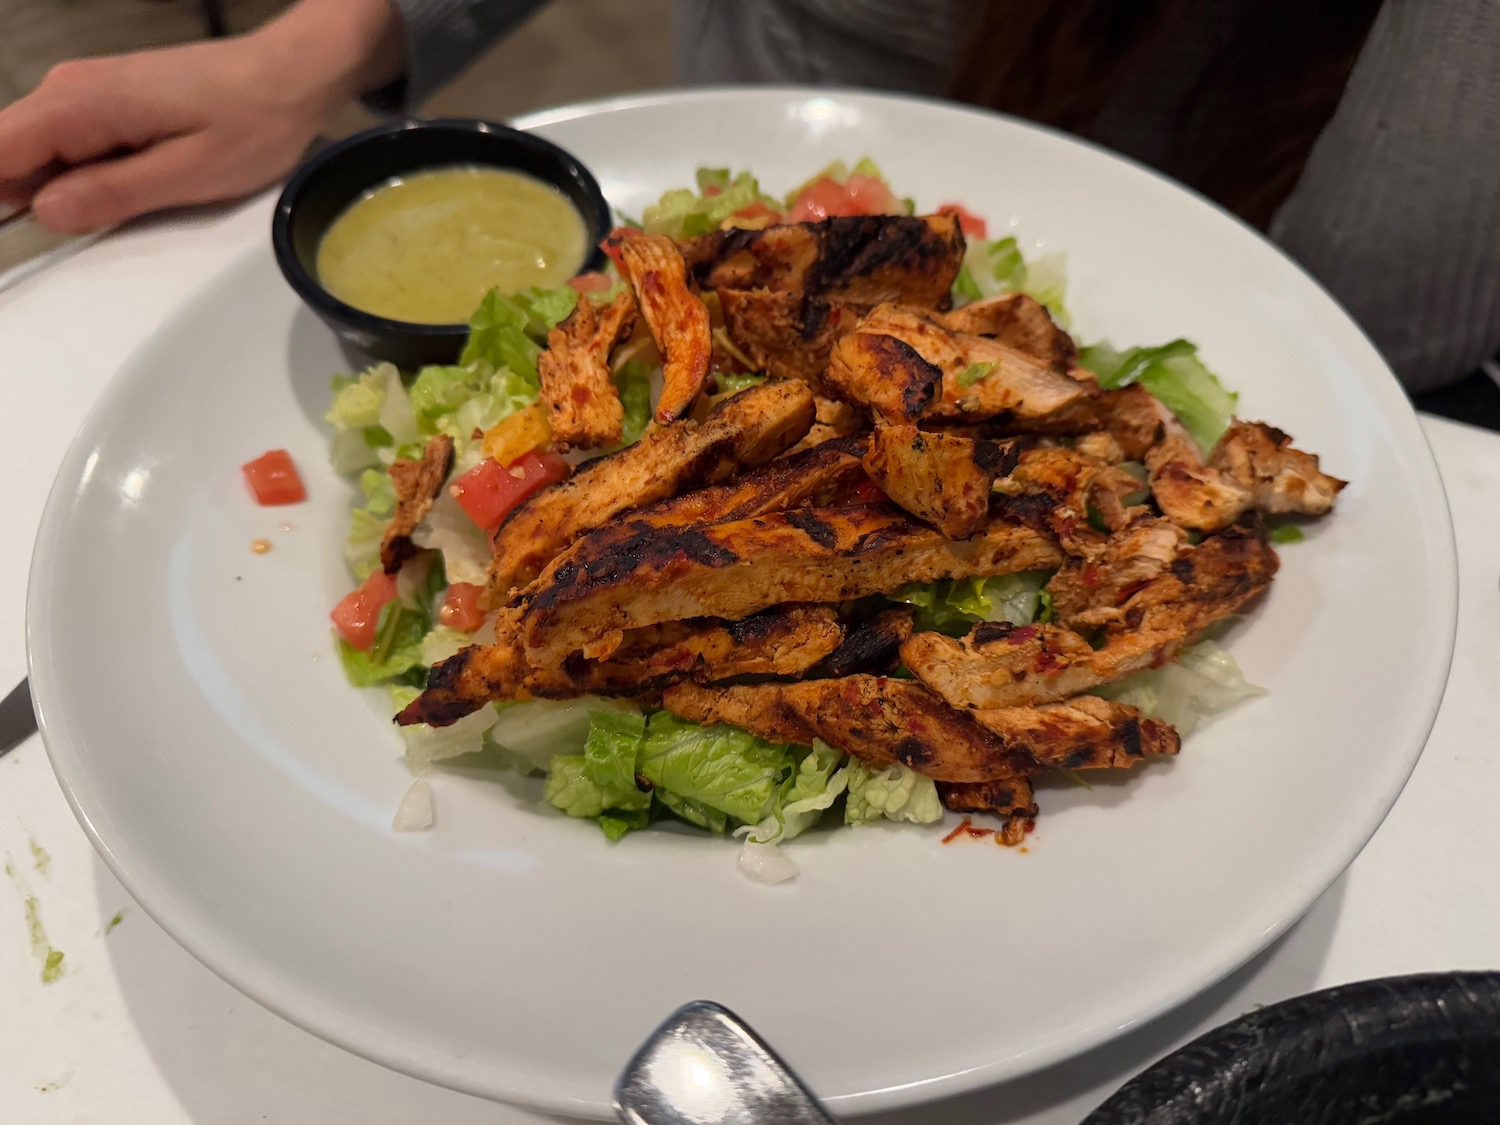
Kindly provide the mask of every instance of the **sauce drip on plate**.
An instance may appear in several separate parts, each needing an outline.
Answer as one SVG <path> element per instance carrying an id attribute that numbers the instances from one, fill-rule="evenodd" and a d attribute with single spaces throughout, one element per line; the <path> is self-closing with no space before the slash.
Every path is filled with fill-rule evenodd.
<path id="1" fill-rule="evenodd" d="M 585 258 L 587 234 L 583 220 L 571 202 L 555 187 L 517 172 L 468 165 L 420 172 L 379 184 L 349 206 L 331 225 L 319 245 L 316 267 L 320 282 L 333 296 L 363 311 L 410 323 L 455 324 L 465 323 L 491 287 L 510 293 L 531 286 L 557 286 L 574 274 Z"/>

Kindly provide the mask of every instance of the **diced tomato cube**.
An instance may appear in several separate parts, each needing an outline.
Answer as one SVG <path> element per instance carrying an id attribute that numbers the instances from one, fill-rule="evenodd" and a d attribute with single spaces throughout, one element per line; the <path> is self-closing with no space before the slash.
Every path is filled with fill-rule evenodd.
<path id="1" fill-rule="evenodd" d="M 451 487 L 451 492 L 458 504 L 477 526 L 486 530 L 497 528 L 510 511 L 543 486 L 565 478 L 570 470 L 566 461 L 556 453 L 532 451 L 524 454 L 508 467 L 487 458 L 459 478 Z"/>
<path id="2" fill-rule="evenodd" d="M 396 576 L 387 574 L 382 570 L 376 570 L 356 589 L 339 602 L 330 615 L 342 637 L 353 647 L 366 652 L 374 641 L 381 611 L 385 605 L 395 599 L 397 592 Z"/>
<path id="3" fill-rule="evenodd" d="M 850 216 L 857 214 L 844 186 L 831 178 L 824 176 L 807 185 L 798 195 L 787 217 L 789 223 L 817 222 L 830 217 Z"/>
<path id="4" fill-rule="evenodd" d="M 617 267 L 623 269 L 623 262 L 619 252 L 620 243 L 631 238 L 641 237 L 644 232 L 633 227 L 622 226 L 616 228 L 600 242 L 599 246 L 614 262 Z"/>
<path id="5" fill-rule="evenodd" d="M 967 237 L 982 238 L 987 238 L 987 223 L 985 219 L 974 214 L 961 204 L 955 203 L 947 203 L 940 206 L 938 210 L 942 212 L 953 213 L 956 217 L 962 231 Z"/>
<path id="6" fill-rule="evenodd" d="M 570 279 L 567 284 L 581 294 L 604 292 L 608 291 L 613 285 L 613 281 L 606 273 L 592 271 L 577 275 Z"/>
<path id="7" fill-rule="evenodd" d="M 289 453 L 284 449 L 270 451 L 258 458 L 242 465 L 242 470 L 257 502 L 264 506 L 281 505 L 301 502 L 307 498 L 306 490 Z"/>
<path id="8" fill-rule="evenodd" d="M 851 173 L 844 186 L 854 214 L 872 215 L 901 213 L 904 209 L 900 201 L 885 182 L 879 178 L 858 173 Z"/>
<path id="9" fill-rule="evenodd" d="M 447 589 L 444 601 L 439 611 L 439 619 L 442 625 L 472 634 L 482 626 L 486 615 L 478 602 L 484 587 L 466 583 L 452 583 Z"/>

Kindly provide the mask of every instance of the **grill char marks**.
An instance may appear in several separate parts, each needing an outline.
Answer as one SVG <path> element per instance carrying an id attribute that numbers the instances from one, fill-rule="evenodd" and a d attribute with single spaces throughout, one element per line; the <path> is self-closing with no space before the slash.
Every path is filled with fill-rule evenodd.
<path id="1" fill-rule="evenodd" d="M 666 690 L 662 704 L 676 715 L 701 723 L 726 722 L 774 742 L 806 743 L 815 737 L 879 767 L 899 763 L 939 782 L 970 784 L 1025 777 L 1057 769 L 1124 767 L 1138 763 L 1145 754 L 1176 754 L 1180 742 L 1168 725 L 1144 718 L 1132 707 L 1088 696 L 1052 705 L 959 713 L 917 682 L 854 674 L 840 679 L 711 687 L 684 684 Z"/>
<path id="2" fill-rule="evenodd" d="M 760 230 L 715 231 L 681 244 L 691 277 L 699 289 L 767 290 L 866 305 L 892 300 L 929 308 L 947 308 L 952 285 L 961 266 L 966 242 L 952 215 L 884 216 L 835 217 L 821 222 L 773 226 Z"/>
<path id="3" fill-rule="evenodd" d="M 692 488 L 715 484 L 745 469 L 768 462 L 794 445 L 810 429 L 815 415 L 813 394 L 804 384 L 779 381 L 750 388 L 719 403 L 701 424 L 683 420 L 648 436 L 626 449 L 585 463 L 569 479 L 539 490 L 511 513 L 498 534 L 486 597 L 490 606 L 506 603 L 513 590 L 530 582 L 554 558 L 580 536 L 626 512 L 656 503 Z"/>
<path id="4" fill-rule="evenodd" d="M 843 642 L 825 661 L 821 670 L 826 676 L 834 678 L 860 673 L 886 673 L 894 670 L 899 661 L 899 646 L 913 634 L 913 611 L 905 606 L 882 611 L 847 632 Z"/>
<path id="5" fill-rule="evenodd" d="M 1062 559 L 1052 537 L 1003 520 L 991 520 L 977 536 L 959 545 L 891 506 L 880 504 L 828 509 L 806 509 L 714 524 L 691 530 L 637 527 L 628 523 L 591 534 L 559 559 L 532 589 L 526 612 L 526 641 L 531 661 L 540 664 L 559 659 L 618 629 L 630 629 L 666 620 L 703 616 L 738 618 L 782 602 L 831 603 L 894 590 L 911 582 L 1055 567 Z M 816 520 L 816 538 L 801 526 Z"/>

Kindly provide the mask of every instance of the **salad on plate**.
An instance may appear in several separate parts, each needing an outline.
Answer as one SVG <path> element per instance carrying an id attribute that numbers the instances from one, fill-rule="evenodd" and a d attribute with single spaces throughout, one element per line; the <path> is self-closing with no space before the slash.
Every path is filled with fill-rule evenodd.
<path id="1" fill-rule="evenodd" d="M 1037 814 L 1034 777 L 1128 767 L 1173 754 L 1201 719 L 1258 692 L 1212 636 L 1268 590 L 1279 564 L 1275 545 L 1300 538 L 1299 520 L 1330 513 L 1342 484 L 1272 425 L 1235 418 L 1235 401 L 1186 340 L 1122 350 L 1073 340 L 1061 257 L 1025 260 L 1015 237 L 989 238 L 985 220 L 955 203 L 921 214 L 867 160 L 828 168 L 780 200 L 745 172 L 701 168 L 696 188 L 675 190 L 605 240 L 611 267 L 558 288 L 485 297 L 458 363 L 403 373 L 387 363 L 334 381 L 332 460 L 360 489 L 344 552 L 356 588 L 332 612 L 339 652 L 350 683 L 387 692 L 416 780 L 396 816 L 398 828 L 432 822 L 423 773 L 444 763 L 492 765 L 542 777 L 545 804 L 596 823 L 611 841 L 667 821 L 742 839 L 741 868 L 769 882 L 796 872 L 778 846 L 818 826 L 940 822 L 948 810 L 990 817 L 1000 843 L 1020 843 Z"/>

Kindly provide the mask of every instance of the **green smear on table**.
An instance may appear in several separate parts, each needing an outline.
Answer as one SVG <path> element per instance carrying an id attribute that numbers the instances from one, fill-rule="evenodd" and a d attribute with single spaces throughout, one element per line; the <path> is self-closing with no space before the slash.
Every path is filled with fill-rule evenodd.
<path id="1" fill-rule="evenodd" d="M 11 859 L 7 857 L 4 871 L 10 877 L 22 899 L 33 954 L 41 963 L 40 980 L 45 984 L 50 984 L 63 974 L 64 953 L 53 947 L 48 939 L 41 917 L 39 900 L 31 894 L 15 867 Z"/>
<path id="2" fill-rule="evenodd" d="M 29 838 L 29 846 L 35 870 L 45 877 L 50 877 L 50 854 L 33 838 Z"/>
<path id="3" fill-rule="evenodd" d="M 123 921 L 124 910 L 123 909 L 115 913 L 103 930 L 103 936 L 107 936 L 111 931 Z"/>

